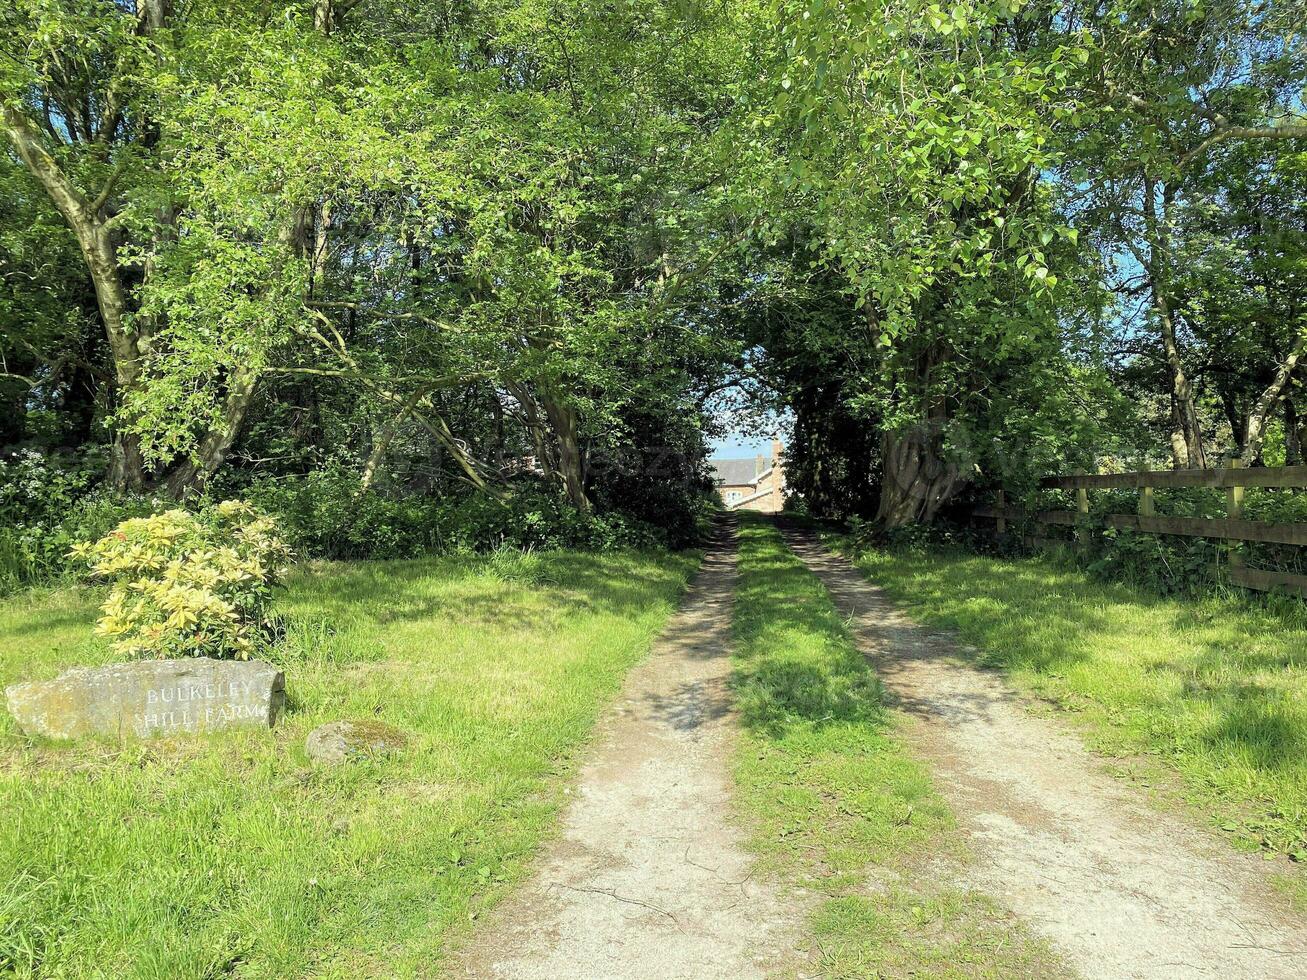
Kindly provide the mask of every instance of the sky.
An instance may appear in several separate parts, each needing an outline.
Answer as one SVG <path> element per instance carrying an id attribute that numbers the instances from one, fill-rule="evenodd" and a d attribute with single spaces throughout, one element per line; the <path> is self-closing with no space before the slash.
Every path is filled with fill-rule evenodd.
<path id="1" fill-rule="evenodd" d="M 732 434 L 725 438 L 712 441 L 710 457 L 716 459 L 743 458 L 751 457 L 759 454 L 770 455 L 771 435 L 765 435 L 756 437 L 745 434 Z"/>
<path id="2" fill-rule="evenodd" d="M 774 435 L 786 442 L 793 421 L 788 412 L 783 416 L 769 414 L 760 420 L 756 415 L 738 414 L 727 411 L 722 414 L 729 428 L 722 438 L 712 440 L 710 444 L 710 459 L 748 458 L 761 454 L 769 456 Z M 732 416 L 740 420 L 738 427 L 732 424 Z"/>

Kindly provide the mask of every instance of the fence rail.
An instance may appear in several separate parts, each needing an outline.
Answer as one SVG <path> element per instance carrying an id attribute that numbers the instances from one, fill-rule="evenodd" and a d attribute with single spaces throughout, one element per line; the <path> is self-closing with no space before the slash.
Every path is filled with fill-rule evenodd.
<path id="1" fill-rule="evenodd" d="M 1282 467 L 1199 469 L 1139 472 L 1116 474 L 1086 474 L 1050 477 L 1041 481 L 1044 487 L 1065 489 L 1208 488 L 1254 487 L 1299 489 L 1307 487 L 1307 464 Z"/>
<path id="2" fill-rule="evenodd" d="M 1225 469 L 1152 471 L 1118 474 L 1085 474 L 1050 477 L 1040 482 L 1043 487 L 1077 491 L 1077 509 L 1028 512 L 1006 505 L 1005 493 L 999 490 L 996 505 L 976 507 L 971 512 L 974 517 L 994 520 L 997 535 L 1006 535 L 1008 521 L 1044 526 L 1069 526 L 1077 529 L 1077 545 L 1086 546 L 1091 522 L 1087 493 L 1093 489 L 1140 489 L 1138 514 L 1109 513 L 1098 519 L 1107 526 L 1155 534 L 1307 547 L 1307 524 L 1253 521 L 1242 518 L 1243 492 L 1246 487 L 1307 489 L 1307 465 L 1244 469 L 1235 462 Z M 1192 518 L 1155 515 L 1154 488 L 1225 488 L 1228 514 L 1223 518 Z M 1282 591 L 1307 598 L 1307 575 L 1244 567 L 1240 554 L 1230 551 L 1229 581 L 1245 588 L 1261 591 Z M 1062 548 L 1071 543 L 1039 534 L 1023 534 L 1022 541 L 1028 546 L 1040 548 Z"/>

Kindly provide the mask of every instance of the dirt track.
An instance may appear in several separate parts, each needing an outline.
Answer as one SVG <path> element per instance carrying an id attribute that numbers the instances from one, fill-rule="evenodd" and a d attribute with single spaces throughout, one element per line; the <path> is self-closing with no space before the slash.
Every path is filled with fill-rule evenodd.
<path id="1" fill-rule="evenodd" d="M 730 525 L 713 545 L 688 595 L 647 659 L 630 674 L 621 697 L 600 725 L 590 760 L 580 773 L 557 840 L 549 847 L 535 878 L 494 912 L 454 969 L 455 975 L 510 978 L 758 978 L 795 959 L 793 948 L 806 914 L 755 877 L 730 813 L 732 728 L 728 688 L 731 603 L 735 580 L 734 525 Z"/>
<path id="2" fill-rule="evenodd" d="M 860 648 L 871 657 L 896 708 L 912 719 L 907 727 L 912 747 L 929 765 L 970 840 L 975 859 L 958 885 L 987 893 L 1052 942 L 1057 951 L 1087 978 L 1162 978 L 1215 977 L 1237 980 L 1307 977 L 1307 931 L 1283 913 L 1261 877 L 1260 859 L 1231 852 L 1226 844 L 1176 818 L 1147 807 L 1135 791 L 1106 774 L 1077 739 L 1027 711 L 997 674 L 968 665 L 948 638 L 915 625 L 844 559 L 830 554 L 807 532 L 785 529 L 787 543 L 821 579 L 850 624 Z"/>

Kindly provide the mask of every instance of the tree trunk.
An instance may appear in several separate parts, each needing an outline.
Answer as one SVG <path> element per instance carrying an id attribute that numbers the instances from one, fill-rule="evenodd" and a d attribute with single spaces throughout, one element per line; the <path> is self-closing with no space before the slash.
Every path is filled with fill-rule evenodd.
<path id="1" fill-rule="evenodd" d="M 375 434 L 373 441 L 373 447 L 366 461 L 360 477 L 360 494 L 366 493 L 371 487 L 384 461 L 385 456 L 394 437 L 398 430 L 400 420 L 396 418 L 389 421 L 380 432 Z"/>
<path id="2" fill-rule="evenodd" d="M 324 35 L 330 35 L 335 26 L 335 14 L 331 0 L 317 0 L 314 6 L 314 28 Z"/>
<path id="3" fill-rule="evenodd" d="M 329 36 L 340 28 L 343 17 L 359 4 L 362 0 L 315 0 L 313 11 L 315 29 L 324 35 Z"/>
<path id="4" fill-rule="evenodd" d="M 368 491 L 384 460 L 386 454 L 399 428 L 414 410 L 424 394 L 423 389 L 418 388 L 402 406 L 397 414 L 388 421 L 374 444 L 361 476 L 361 491 Z"/>
<path id="5" fill-rule="evenodd" d="M 146 471 L 139 438 L 135 433 L 115 429 L 112 436 L 106 480 L 109 486 L 115 490 L 142 493 L 146 487 Z"/>
<path id="6" fill-rule="evenodd" d="M 75 187 L 45 147 L 40 135 L 20 110 L 8 105 L 2 110 L 5 133 L 23 164 L 40 184 L 75 236 L 92 282 L 113 361 L 115 393 L 119 399 L 134 390 L 141 375 L 139 335 L 127 327 L 128 300 L 117 255 L 112 222 L 104 219 L 98 207 Z M 145 471 L 138 440 L 130 434 L 119 432 L 115 435 L 108 478 L 113 487 L 140 492 L 145 487 Z"/>
<path id="7" fill-rule="evenodd" d="M 538 407 L 533 396 L 522 386 L 508 381 L 505 386 L 510 395 L 517 401 L 522 411 L 524 421 L 532 442 L 538 464 L 547 480 L 560 479 L 552 451 L 547 442 L 546 426 L 542 424 Z"/>
<path id="8" fill-rule="evenodd" d="M 1178 402 L 1173 391 L 1170 396 L 1172 420 L 1170 439 L 1173 469 L 1185 469 L 1188 464 L 1188 450 Z"/>
<path id="9" fill-rule="evenodd" d="M 415 412 L 413 418 L 448 451 L 472 485 L 482 490 L 489 489 L 486 481 L 479 468 L 480 464 L 459 442 L 443 418 L 434 411 L 435 406 L 430 403 L 429 397 L 424 397 L 421 402 L 433 411 L 430 418 L 421 412 Z"/>
<path id="10" fill-rule="evenodd" d="M 883 437 L 883 475 L 880 500 L 875 520 L 881 527 L 887 530 L 918 522 L 930 522 L 944 504 L 954 497 L 968 480 L 958 465 L 943 459 L 940 434 L 923 425 L 903 432 L 887 432 Z"/>
<path id="11" fill-rule="evenodd" d="M 1287 356 L 1278 366 L 1271 382 L 1259 397 L 1249 416 L 1241 459 L 1246 467 L 1259 457 L 1264 438 L 1267 422 L 1286 389 L 1299 360 L 1307 353 L 1307 333 L 1304 333 Z"/>
<path id="12" fill-rule="evenodd" d="M 150 34 L 158 32 L 166 26 L 171 10 L 170 0 L 142 0 L 138 5 L 138 15 L 143 33 Z"/>
<path id="13" fill-rule="evenodd" d="M 1147 176 L 1144 180 L 1144 203 L 1145 231 L 1149 252 L 1145 265 L 1153 313 L 1158 325 L 1165 357 L 1170 371 L 1172 392 L 1176 402 L 1179 430 L 1184 442 L 1184 454 L 1187 468 L 1206 469 L 1207 465 L 1200 424 L 1191 385 L 1184 368 L 1176 337 L 1174 318 L 1168 293 L 1169 285 L 1167 243 L 1156 210 L 1156 182 Z M 1169 187 L 1164 190 L 1164 206 L 1170 202 L 1172 192 Z"/>
<path id="14" fill-rule="evenodd" d="M 568 499 L 579 511 L 587 512 L 592 508 L 584 487 L 584 461 L 579 442 L 577 414 L 574 409 L 549 395 L 543 395 L 541 401 L 556 440 L 558 467 Z"/>
<path id="15" fill-rule="evenodd" d="M 1169 305 L 1160 289 L 1153 287 L 1153 305 L 1160 327 L 1164 351 L 1171 374 L 1172 387 L 1176 404 L 1180 435 L 1183 439 L 1187 468 L 1206 469 L 1208 464 L 1203 444 L 1201 425 L 1198 417 L 1192 388 L 1185 371 L 1175 337 L 1174 322 L 1171 315 Z"/>
<path id="16" fill-rule="evenodd" d="M 1234 393 L 1230 390 L 1228 385 L 1222 384 L 1219 388 L 1219 395 L 1224 413 L 1229 423 L 1238 454 L 1242 454 L 1246 442 L 1247 424 L 1247 418 L 1240 410 L 1235 400 Z"/>
<path id="17" fill-rule="evenodd" d="M 201 441 L 193 457 L 175 466 L 164 479 L 164 485 L 170 496 L 180 499 L 190 493 L 202 491 L 207 481 L 225 459 L 226 455 L 238 436 L 253 398 L 257 374 L 252 371 L 241 371 L 231 379 L 221 422 L 218 426 L 209 430 Z"/>

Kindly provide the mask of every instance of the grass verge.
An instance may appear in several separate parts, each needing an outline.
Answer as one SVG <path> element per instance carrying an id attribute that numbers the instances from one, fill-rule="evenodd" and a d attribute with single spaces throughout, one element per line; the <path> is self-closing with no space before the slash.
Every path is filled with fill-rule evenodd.
<path id="1" fill-rule="evenodd" d="M 1021 687 L 1076 713 L 1092 747 L 1105 754 L 1150 757 L 1181 776 L 1181 792 L 1239 844 L 1307 862 L 1307 614 L 1228 599 L 1180 600 L 1152 597 L 1125 586 L 1099 582 L 1077 570 L 1046 559 L 1009 560 L 956 552 L 866 550 L 855 556 L 859 568 L 926 623 L 951 628 L 978 650 L 983 663 L 1005 669 Z M 1158 767 L 1144 764 L 1136 768 L 1144 778 Z"/>
<path id="2" fill-rule="evenodd" d="M 341 564 L 294 576 L 282 605 L 289 628 L 283 658 L 291 702 L 275 730 L 178 740 L 41 744 L 20 735 L 6 714 L 0 724 L 0 974 L 73 977 L 358 976 L 432 975 L 459 929 L 521 876 L 561 804 L 560 780 L 602 706 L 672 611 L 695 561 L 686 555 L 559 553 L 529 556 Z M 0 602 L 0 683 L 52 676 L 68 665 L 106 663 L 113 655 L 89 633 L 95 604 L 86 593 L 48 590 Z M 327 769 L 309 765 L 302 744 L 312 726 L 338 719 L 380 719 L 412 733 L 410 747 L 392 758 Z"/>
<path id="3" fill-rule="evenodd" d="M 933 789 L 926 769 L 909 755 L 896 736 L 893 717 L 882 707 L 880 685 L 868 661 L 857 651 L 826 590 L 766 522 L 742 514 L 740 537 L 740 577 L 734 616 L 737 659 L 734 683 L 743 729 L 735 771 L 741 804 L 753 829 L 753 846 L 764 866 L 820 897 L 811 926 L 823 976 L 1048 977 L 1062 972 L 1046 947 L 1030 938 L 982 896 L 932 882 L 933 861 L 962 861 L 951 813 Z"/>

